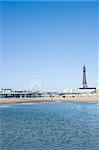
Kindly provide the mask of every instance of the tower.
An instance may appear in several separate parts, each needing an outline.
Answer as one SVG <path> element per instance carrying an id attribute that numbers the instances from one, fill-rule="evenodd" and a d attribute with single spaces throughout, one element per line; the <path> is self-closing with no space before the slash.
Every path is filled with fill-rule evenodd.
<path id="1" fill-rule="evenodd" d="M 84 86 L 78 89 L 83 90 L 81 91 L 85 93 L 88 92 L 89 94 L 89 92 L 93 93 L 91 92 L 96 92 L 96 87 L 89 87 L 87 86 L 86 73 L 86 68 L 84 64 L 83 69 L 83 80 L 82 85 Z"/>
<path id="2" fill-rule="evenodd" d="M 86 75 L 86 68 L 84 64 L 83 69 L 83 88 L 87 88 L 87 84 Z"/>

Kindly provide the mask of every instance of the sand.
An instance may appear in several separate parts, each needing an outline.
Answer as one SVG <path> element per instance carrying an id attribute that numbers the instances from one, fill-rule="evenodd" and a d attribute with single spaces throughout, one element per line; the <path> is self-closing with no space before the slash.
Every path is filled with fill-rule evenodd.
<path id="1" fill-rule="evenodd" d="M 71 97 L 73 96 L 68 96 L 64 98 L 62 96 L 58 97 L 52 97 L 54 98 L 47 97 L 49 98 L 42 98 L 44 97 L 40 98 L 0 98 L 0 104 L 9 104 L 24 103 L 28 103 L 32 102 L 30 103 L 45 102 L 99 102 L 99 96 L 95 96 L 97 95 L 93 96 L 79 96 Z"/>

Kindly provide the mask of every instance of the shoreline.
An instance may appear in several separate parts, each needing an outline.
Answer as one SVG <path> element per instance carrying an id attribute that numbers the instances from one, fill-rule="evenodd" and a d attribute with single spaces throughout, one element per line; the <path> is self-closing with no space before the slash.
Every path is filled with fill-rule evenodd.
<path id="1" fill-rule="evenodd" d="M 25 103 L 32 103 L 47 102 L 99 102 L 99 96 L 84 96 L 78 97 L 80 96 L 76 96 L 74 97 L 64 97 L 66 98 L 60 97 L 51 97 L 53 98 L 48 97 L 44 98 L 45 97 L 37 98 L 0 98 L 0 104 L 10 104 Z"/>

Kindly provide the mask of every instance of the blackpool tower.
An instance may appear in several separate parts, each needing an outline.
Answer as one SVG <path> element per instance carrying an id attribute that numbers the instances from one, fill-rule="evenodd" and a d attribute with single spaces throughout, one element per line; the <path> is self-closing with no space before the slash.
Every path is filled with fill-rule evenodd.
<path id="1" fill-rule="evenodd" d="M 83 69 L 83 88 L 87 88 L 87 84 L 86 75 L 86 68 L 84 64 Z"/>
<path id="2" fill-rule="evenodd" d="M 93 92 L 94 91 L 95 92 L 96 91 L 96 87 L 89 87 L 87 86 L 86 73 L 86 68 L 84 64 L 83 69 L 83 79 L 82 83 L 83 87 L 79 88 L 80 89 L 91 90 Z"/>

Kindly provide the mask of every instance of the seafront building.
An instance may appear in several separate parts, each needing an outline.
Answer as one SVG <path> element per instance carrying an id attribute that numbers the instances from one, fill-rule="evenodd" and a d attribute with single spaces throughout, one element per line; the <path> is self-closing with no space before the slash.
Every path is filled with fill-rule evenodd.
<path id="1" fill-rule="evenodd" d="M 87 95 L 85 96 L 90 95 L 99 95 L 99 90 L 97 89 L 93 91 L 94 90 L 86 89 L 88 90 L 82 89 L 84 90 L 80 89 L 82 90 L 78 89 L 64 89 L 63 92 L 55 92 L 51 91 L 53 92 L 49 91 L 51 92 L 47 91 L 42 91 L 41 93 L 41 91 L 25 90 L 20 90 L 16 91 L 15 89 L 15 91 L 11 89 L 1 89 L 0 92 L 0 98 L 32 98 L 39 97 L 37 98 L 44 97 L 55 97 L 64 96 L 62 97 L 67 96 L 65 97 L 70 96 L 70 97 L 73 96 L 83 96 Z"/>

